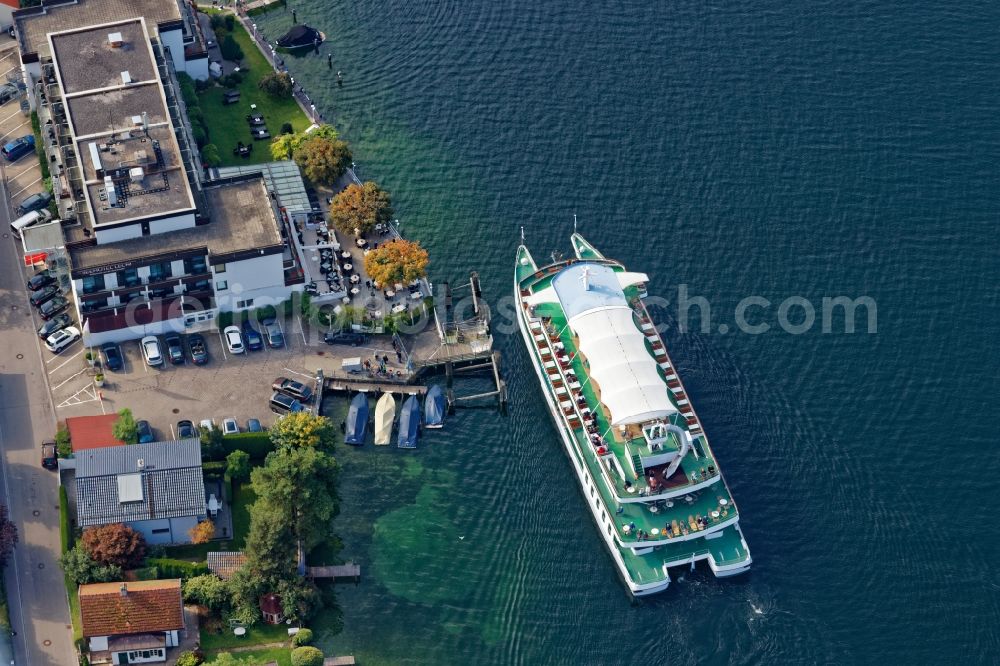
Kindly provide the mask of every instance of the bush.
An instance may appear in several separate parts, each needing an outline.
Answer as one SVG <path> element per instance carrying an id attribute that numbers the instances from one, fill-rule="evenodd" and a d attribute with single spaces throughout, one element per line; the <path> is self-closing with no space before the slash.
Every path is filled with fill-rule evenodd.
<path id="1" fill-rule="evenodd" d="M 233 62 L 239 62 L 244 58 L 244 54 L 240 46 L 232 36 L 227 34 L 222 40 L 220 44 L 220 50 L 222 57 L 226 60 Z M 227 19 L 235 20 L 231 15 L 227 15 Z"/>
<path id="2" fill-rule="evenodd" d="M 223 461 L 210 461 L 202 463 L 202 469 L 205 476 L 210 477 L 220 478 L 227 472 L 227 464 Z"/>
<path id="3" fill-rule="evenodd" d="M 113 437 L 127 444 L 135 444 L 138 440 L 137 426 L 132 411 L 128 408 L 124 408 L 118 412 L 118 418 L 113 425 Z"/>
<path id="4" fill-rule="evenodd" d="M 221 81 L 226 88 L 236 88 L 243 82 L 247 73 L 247 70 L 241 66 L 240 71 L 234 71 L 222 78 Z"/>
<path id="5" fill-rule="evenodd" d="M 323 653 L 317 648 L 310 646 L 296 647 L 291 654 L 291 662 L 292 666 L 322 666 L 324 658 Z"/>
<path id="6" fill-rule="evenodd" d="M 293 637 L 291 641 L 293 647 L 298 647 L 308 645 L 313 641 L 313 631 L 307 628 L 301 628 Z"/>
<path id="7" fill-rule="evenodd" d="M 223 439 L 223 445 L 226 455 L 238 450 L 246 452 L 250 456 L 251 460 L 262 460 L 275 448 L 267 433 L 251 433 L 247 432 L 225 436 Z"/>
<path id="8" fill-rule="evenodd" d="M 70 520 L 68 505 L 68 499 L 65 486 L 59 485 L 60 530 L 61 544 L 62 553 L 68 552 L 73 546 L 74 536 Z"/>
<path id="9" fill-rule="evenodd" d="M 235 450 L 228 454 L 226 458 L 226 476 L 230 479 L 243 480 L 249 478 L 251 466 L 249 453 L 242 450 Z"/>
<path id="10" fill-rule="evenodd" d="M 214 83 L 210 79 L 200 80 L 201 79 L 193 81 L 197 93 L 201 93 L 205 91 L 214 86 Z"/>
<path id="11" fill-rule="evenodd" d="M 210 573 L 208 567 L 201 563 L 195 563 L 169 558 L 147 558 L 146 562 L 147 566 L 155 566 L 159 571 L 161 577 L 165 579 L 178 578 L 185 580 L 198 576 Z"/>
<path id="12" fill-rule="evenodd" d="M 209 143 L 204 146 L 201 151 L 203 164 L 208 167 L 217 167 L 221 162 L 221 158 L 217 145 Z"/>
<path id="13" fill-rule="evenodd" d="M 197 125 L 193 125 L 191 129 L 192 131 L 192 135 L 194 139 L 196 144 L 199 148 L 207 144 L 208 139 L 207 135 L 205 131 L 201 126 Z"/>
<path id="14" fill-rule="evenodd" d="M 292 125 L 290 122 L 286 122 L 282 124 L 280 134 L 293 134 L 293 129 Z"/>
<path id="15" fill-rule="evenodd" d="M 179 655 L 175 663 L 178 666 L 198 666 L 203 663 L 203 658 L 201 654 L 193 651 L 188 651 Z M 212 17 L 213 19 L 217 17 L 217 15 Z"/>
<path id="16" fill-rule="evenodd" d="M 193 78 L 189 75 L 183 72 L 177 72 L 177 79 L 181 94 L 186 106 L 191 107 L 197 107 L 199 101 L 195 84 Z"/>
<path id="17" fill-rule="evenodd" d="M 57 448 L 57 453 L 59 457 L 64 458 L 68 457 L 72 454 L 72 450 L 69 430 L 64 427 L 58 430 L 55 436 L 55 440 Z"/>
<path id="18" fill-rule="evenodd" d="M 272 71 L 261 78 L 258 83 L 259 88 L 273 97 L 279 99 L 291 97 L 293 87 L 290 74 L 286 72 L 274 72 Z"/>
<path id="19" fill-rule="evenodd" d="M 222 30 L 225 23 L 224 19 L 222 14 L 210 14 L 210 25 L 213 31 L 218 31 Z"/>
<path id="20" fill-rule="evenodd" d="M 225 27 L 227 31 L 232 32 L 235 28 L 235 16 L 231 14 L 225 14 L 224 21 Z"/>

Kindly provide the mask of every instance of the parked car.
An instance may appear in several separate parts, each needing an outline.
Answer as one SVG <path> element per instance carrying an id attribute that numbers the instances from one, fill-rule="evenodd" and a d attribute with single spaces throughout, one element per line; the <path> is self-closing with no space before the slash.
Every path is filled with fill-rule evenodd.
<path id="1" fill-rule="evenodd" d="M 311 388 L 300 382 L 283 377 L 275 378 L 271 388 L 276 391 L 288 394 L 304 403 L 312 400 L 313 393 Z"/>
<path id="2" fill-rule="evenodd" d="M 39 338 L 44 340 L 57 331 L 67 327 L 72 323 L 71 317 L 67 314 L 61 314 L 46 321 L 37 331 Z"/>
<path id="3" fill-rule="evenodd" d="M 79 329 L 71 326 L 60 330 L 54 333 L 47 338 L 44 345 L 52 352 L 58 354 L 81 337 L 81 333 Z"/>
<path id="4" fill-rule="evenodd" d="M 207 363 L 209 358 L 205 341 L 202 335 L 197 333 L 189 335 L 187 339 L 189 351 L 192 362 L 196 365 L 203 365 Z"/>
<path id="5" fill-rule="evenodd" d="M 41 463 L 42 467 L 50 470 L 54 470 L 58 468 L 57 444 L 52 440 L 47 440 L 42 442 L 41 449 Z"/>
<path id="6" fill-rule="evenodd" d="M 300 401 L 285 393 L 277 392 L 272 395 L 269 402 L 270 410 L 276 413 L 284 415 L 290 413 L 299 412 L 305 409 Z"/>
<path id="7" fill-rule="evenodd" d="M 35 290 L 30 293 L 29 300 L 33 306 L 37 307 L 49 300 L 60 294 L 60 289 L 55 285 L 49 285 L 36 290 Z"/>
<path id="8" fill-rule="evenodd" d="M 167 354 L 171 363 L 176 365 L 185 363 L 185 356 L 182 341 L 179 335 L 173 333 L 165 336 L 164 341 L 167 348 Z"/>
<path id="9" fill-rule="evenodd" d="M 255 418 L 250 418 L 247 422 L 247 432 L 256 433 L 263 432 L 263 428 L 259 420 Z"/>
<path id="10" fill-rule="evenodd" d="M 138 440 L 139 443 L 149 443 L 155 441 L 155 437 L 148 421 L 144 420 L 136 421 Z"/>
<path id="11" fill-rule="evenodd" d="M 30 153 L 35 152 L 35 138 L 32 133 L 11 141 L 4 145 L 0 152 L 8 162 L 13 162 Z"/>
<path id="12" fill-rule="evenodd" d="M 222 423 L 222 430 L 224 435 L 237 434 L 241 431 L 235 418 L 225 418 Z"/>
<path id="13" fill-rule="evenodd" d="M 122 369 L 124 364 L 121 351 L 117 344 L 109 342 L 101 346 L 101 353 L 103 366 L 106 370 L 113 371 L 118 371 Z"/>
<path id="14" fill-rule="evenodd" d="M 158 339 L 154 336 L 146 336 L 141 339 L 140 344 L 146 364 L 151 367 L 163 366 L 163 358 Z"/>
<path id="15" fill-rule="evenodd" d="M 235 326 L 228 326 L 223 330 L 223 335 L 229 352 L 233 354 L 243 354 L 246 350 L 243 343 L 239 328 Z"/>
<path id="16" fill-rule="evenodd" d="M 55 282 L 55 277 L 50 270 L 44 270 L 37 273 L 28 280 L 25 287 L 30 291 L 36 290 Z"/>
<path id="17" fill-rule="evenodd" d="M 182 420 L 177 422 L 176 427 L 176 436 L 178 440 L 199 437 L 198 432 L 191 420 Z"/>
<path id="18" fill-rule="evenodd" d="M 280 327 L 275 319 L 269 319 L 261 323 L 263 331 L 269 347 L 274 348 L 281 348 L 285 345 L 283 334 Z"/>
<path id="19" fill-rule="evenodd" d="M 246 342 L 247 349 L 251 351 L 255 351 L 263 349 L 263 339 L 260 333 L 249 320 L 245 320 L 241 327 L 243 336 Z"/>
<path id="20" fill-rule="evenodd" d="M 365 342 L 366 338 L 363 334 L 347 331 L 331 331 L 324 334 L 324 342 L 331 345 L 342 345 L 357 346 Z"/>
<path id="21" fill-rule="evenodd" d="M 23 200 L 16 210 L 19 216 L 30 212 L 47 208 L 49 204 L 53 200 L 53 196 L 49 191 L 44 191 L 32 195 Z"/>
<path id="22" fill-rule="evenodd" d="M 19 96 L 20 92 L 16 84 L 12 83 L 7 83 L 0 86 L 0 105 L 3 105 Z"/>
<path id="23" fill-rule="evenodd" d="M 60 313 L 68 307 L 68 301 L 61 295 L 42 304 L 39 309 L 39 313 L 43 320 L 48 320 Z"/>

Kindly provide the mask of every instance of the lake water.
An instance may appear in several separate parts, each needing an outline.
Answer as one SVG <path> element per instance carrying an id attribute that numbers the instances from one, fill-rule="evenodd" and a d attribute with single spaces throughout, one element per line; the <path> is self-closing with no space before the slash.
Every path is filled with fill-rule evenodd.
<path id="1" fill-rule="evenodd" d="M 996 449 L 998 353 L 990 347 L 999 330 L 1000 218 L 1000 6 L 991 3 L 763 2 L 749 3 L 548 2 L 296 0 L 297 17 L 328 34 L 320 53 L 290 60 L 290 69 L 353 146 L 360 173 L 391 190 L 405 234 L 431 249 L 433 280 L 456 279 L 477 268 L 492 303 L 509 294 L 520 226 L 537 258 L 568 249 L 574 212 L 584 235 L 610 256 L 651 277 L 650 292 L 672 302 L 657 316 L 742 512 L 742 526 L 756 563 L 748 577 L 718 581 L 705 571 L 686 572 L 660 597 L 631 603 L 596 533 L 517 337 L 498 335 L 511 395 L 510 414 L 465 410 L 422 441 L 419 451 L 341 449 L 343 514 L 336 523 L 346 556 L 362 562 L 363 582 L 337 587 L 344 621 L 329 612 L 317 621 L 322 647 L 367 664 L 995 663 L 1000 649 L 1000 531 L 993 513 L 1000 462 Z M 835 316 L 832 333 L 822 333 L 822 298 L 869 296 L 877 305 L 877 332 L 869 334 L 863 315 L 852 335 Z M 817 313 L 816 324 L 800 335 L 781 330 L 778 306 L 791 296 L 807 300 Z M 678 328 L 680 287 L 712 304 L 708 330 Z M 749 318 L 772 329 L 755 335 L 737 331 L 735 309 L 749 295 L 768 299 Z M 291 13 L 278 10 L 257 20 L 272 40 L 291 25 Z M 802 301 L 793 301 L 787 319 L 802 322 Z"/>

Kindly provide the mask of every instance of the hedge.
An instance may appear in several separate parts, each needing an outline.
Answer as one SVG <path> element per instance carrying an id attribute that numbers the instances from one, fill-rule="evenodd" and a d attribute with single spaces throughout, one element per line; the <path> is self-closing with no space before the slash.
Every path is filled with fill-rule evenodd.
<path id="1" fill-rule="evenodd" d="M 270 452 L 274 450 L 274 446 L 267 433 L 253 433 L 248 432 L 236 434 L 228 435 L 223 438 L 223 447 L 227 456 L 234 451 L 239 450 L 245 451 L 249 455 L 252 460 L 263 460 Z"/>
<path id="2" fill-rule="evenodd" d="M 64 486 L 60 485 L 59 490 L 60 532 L 62 553 L 68 552 L 73 546 L 74 537 L 69 515 L 68 500 L 67 492 Z"/>
<path id="3" fill-rule="evenodd" d="M 160 577 L 165 579 L 174 578 L 180 578 L 186 580 L 192 577 L 210 573 L 208 567 L 202 563 L 195 563 L 169 558 L 147 558 L 147 567 L 155 567 L 158 571 Z"/>
<path id="4" fill-rule="evenodd" d="M 227 462 L 223 460 L 224 461 L 210 461 L 202 463 L 202 470 L 206 476 L 222 477 L 225 473 L 227 468 Z"/>

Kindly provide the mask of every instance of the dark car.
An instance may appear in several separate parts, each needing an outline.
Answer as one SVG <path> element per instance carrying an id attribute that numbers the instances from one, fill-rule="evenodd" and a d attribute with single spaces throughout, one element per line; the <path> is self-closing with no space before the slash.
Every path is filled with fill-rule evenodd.
<path id="1" fill-rule="evenodd" d="M 32 291 L 29 298 L 31 304 L 37 307 L 49 300 L 53 298 L 61 292 L 56 285 L 48 285 L 48 286 Z"/>
<path id="2" fill-rule="evenodd" d="M 136 424 L 138 439 L 138 443 L 149 443 L 154 441 L 155 439 L 152 429 L 148 421 L 144 420 L 138 420 Z"/>
<path id="3" fill-rule="evenodd" d="M 7 83 L 0 86 L 0 105 L 5 104 L 16 97 L 21 93 L 16 84 L 12 83 Z"/>
<path id="4" fill-rule="evenodd" d="M 177 422 L 176 427 L 177 434 L 176 435 L 178 440 L 192 438 L 200 436 L 192 421 L 188 420 L 182 420 Z"/>
<path id="5" fill-rule="evenodd" d="M 71 325 L 72 321 L 71 317 L 67 314 L 61 314 L 45 322 L 37 331 L 39 338 L 44 340 L 54 333 Z"/>
<path id="6" fill-rule="evenodd" d="M 275 319 L 270 319 L 262 322 L 262 328 L 268 344 L 272 348 L 280 348 L 284 346 L 284 338 L 280 327 Z"/>
<path id="7" fill-rule="evenodd" d="M 55 441 L 47 440 L 42 442 L 41 463 L 42 467 L 51 470 L 55 470 L 58 466 L 57 447 Z"/>
<path id="8" fill-rule="evenodd" d="M 263 339 L 260 333 L 248 319 L 242 323 L 242 331 L 246 346 L 250 351 L 255 351 L 263 349 Z"/>
<path id="9" fill-rule="evenodd" d="M 68 307 L 68 301 L 60 295 L 42 304 L 39 309 L 39 313 L 43 320 L 48 320 L 50 319 L 64 310 Z"/>
<path id="10" fill-rule="evenodd" d="M 192 334 L 188 336 L 188 344 L 190 356 L 193 363 L 197 365 L 202 365 L 207 363 L 209 359 L 207 348 L 204 338 L 199 334 Z"/>
<path id="11" fill-rule="evenodd" d="M 120 371 L 123 367 L 123 356 L 117 344 L 108 342 L 101 346 L 101 353 L 103 360 L 103 366 L 106 370 L 115 371 Z"/>
<path id="12" fill-rule="evenodd" d="M 35 274 L 26 282 L 26 288 L 31 291 L 39 289 L 55 282 L 55 278 L 50 271 L 45 270 Z"/>
<path id="13" fill-rule="evenodd" d="M 346 331 L 340 331 L 338 332 L 327 332 L 324 336 L 324 342 L 331 345 L 342 345 L 357 346 L 365 342 L 366 338 L 363 334 Z"/>
<path id="14" fill-rule="evenodd" d="M 170 361 L 173 364 L 183 364 L 185 361 L 184 349 L 180 336 L 176 334 L 167 334 L 164 339 Z"/>
<path id="15" fill-rule="evenodd" d="M 14 140 L 4 145 L 0 152 L 8 161 L 13 162 L 27 154 L 35 152 L 35 139 L 33 134 L 29 134 Z"/>
<path id="16" fill-rule="evenodd" d="M 43 191 L 32 195 L 23 200 L 17 208 L 17 214 L 22 215 L 37 210 L 45 209 L 53 199 L 53 195 L 47 191 Z"/>
<path id="17" fill-rule="evenodd" d="M 288 413 L 301 412 L 305 409 L 300 401 L 288 394 L 277 392 L 272 395 L 269 404 L 271 411 L 283 415 Z"/>
<path id="18" fill-rule="evenodd" d="M 263 428 L 259 420 L 255 418 L 250 418 L 247 422 L 247 432 L 263 432 Z"/>
<path id="19" fill-rule="evenodd" d="M 272 389 L 279 392 L 285 393 L 298 399 L 303 403 L 308 402 L 312 399 L 313 393 L 311 388 L 302 383 L 283 377 L 278 377 L 272 384 Z"/>

